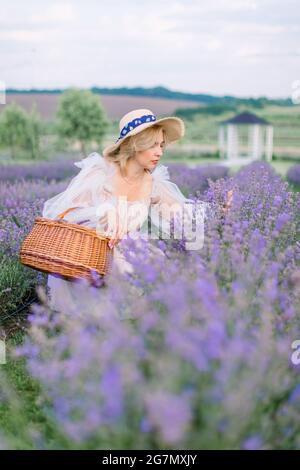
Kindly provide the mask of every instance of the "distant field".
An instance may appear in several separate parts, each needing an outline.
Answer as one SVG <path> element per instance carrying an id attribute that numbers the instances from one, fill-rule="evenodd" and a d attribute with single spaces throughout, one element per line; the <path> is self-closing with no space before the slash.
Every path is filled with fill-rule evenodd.
<path id="1" fill-rule="evenodd" d="M 111 119 L 119 119 L 130 110 L 141 108 L 148 108 L 156 114 L 160 116 L 161 115 L 172 113 L 178 108 L 191 108 L 201 106 L 201 103 L 187 100 L 175 100 L 150 97 L 116 96 L 110 95 L 99 95 L 100 98 L 107 115 Z M 7 94 L 6 99 L 7 105 L 14 101 L 28 111 L 30 111 L 33 103 L 36 103 L 37 109 L 43 118 L 43 119 L 51 121 L 55 115 L 60 95 L 56 94 L 29 94 L 17 94 Z M 0 110 L 4 108 L 1 105 Z"/>

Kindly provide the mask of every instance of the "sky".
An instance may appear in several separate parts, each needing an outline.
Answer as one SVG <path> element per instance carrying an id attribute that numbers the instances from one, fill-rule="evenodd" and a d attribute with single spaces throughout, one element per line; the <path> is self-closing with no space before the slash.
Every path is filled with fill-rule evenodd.
<path id="1" fill-rule="evenodd" d="M 72 86 L 87 88 L 92 86 L 107 87 L 164 86 L 175 91 L 244 97 L 259 97 L 282 98 L 291 97 L 295 85 L 300 79 L 300 0 L 175 0 L 129 0 L 81 0 L 67 1 L 48 0 L 6 1 L 0 0 L 0 82 L 4 82 L 6 88 L 64 88 Z"/>

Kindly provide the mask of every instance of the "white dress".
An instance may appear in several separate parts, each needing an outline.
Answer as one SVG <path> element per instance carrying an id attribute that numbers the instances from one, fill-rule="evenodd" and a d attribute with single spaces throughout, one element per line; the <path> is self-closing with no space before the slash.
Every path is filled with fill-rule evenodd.
<path id="1" fill-rule="evenodd" d="M 42 216 L 51 219 L 56 219 L 60 213 L 71 207 L 77 207 L 65 216 L 65 220 L 74 223 L 79 223 L 84 226 L 95 229 L 100 233 L 108 236 L 107 225 L 101 225 L 99 219 L 112 207 L 119 208 L 118 198 L 113 195 L 113 188 L 111 184 L 111 180 L 116 170 L 116 165 L 105 160 L 103 156 L 95 152 L 82 160 L 74 163 L 81 170 L 71 181 L 65 191 L 47 200 L 44 204 Z M 152 172 L 152 187 L 151 194 L 148 200 L 126 201 L 121 217 L 126 218 L 127 234 L 147 238 L 158 238 L 158 234 L 170 236 L 171 206 L 174 214 L 179 209 L 184 209 L 184 225 L 185 234 L 189 239 L 189 229 L 194 233 L 191 223 L 191 212 L 185 209 L 193 201 L 185 197 L 176 185 L 170 181 L 167 167 L 160 164 Z M 51 307 L 59 311 L 64 309 L 68 305 L 77 306 L 82 309 L 89 308 L 90 304 L 82 306 L 82 299 L 77 284 L 49 274 L 47 284 L 49 290 Z M 121 273 L 133 273 L 133 267 L 125 258 L 118 245 L 113 248 L 113 263 Z M 197 203 L 197 214 L 201 213 L 196 224 L 196 232 L 203 234 L 203 222 L 207 209 L 211 208 L 211 204 L 205 202 Z M 154 256 L 164 256 L 163 251 L 151 244 L 151 250 Z M 90 302 L 97 301 L 95 297 L 95 288 L 90 298 Z M 99 295 L 103 295 L 102 289 L 98 289 Z M 149 236 L 149 220 L 151 232 Z M 141 294 L 137 290 L 137 295 Z"/>

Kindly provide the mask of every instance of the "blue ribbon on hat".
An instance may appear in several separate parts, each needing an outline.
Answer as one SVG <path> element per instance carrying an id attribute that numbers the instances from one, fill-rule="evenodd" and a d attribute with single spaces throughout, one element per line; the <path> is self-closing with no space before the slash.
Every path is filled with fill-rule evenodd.
<path id="1" fill-rule="evenodd" d="M 122 128 L 119 138 L 117 139 L 115 143 L 116 143 L 121 139 L 125 137 L 128 133 L 129 132 L 135 128 L 147 122 L 153 122 L 157 120 L 156 116 L 151 114 L 152 115 L 144 115 L 129 122 Z"/>

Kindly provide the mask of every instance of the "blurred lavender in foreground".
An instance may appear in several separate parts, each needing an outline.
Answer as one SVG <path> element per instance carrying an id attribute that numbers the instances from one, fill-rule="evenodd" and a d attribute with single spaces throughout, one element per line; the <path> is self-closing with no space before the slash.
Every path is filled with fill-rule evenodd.
<path id="1" fill-rule="evenodd" d="M 88 307 L 84 309 L 77 303 L 66 303 L 63 313 L 49 310 L 45 293 L 40 289 L 41 305 L 33 306 L 30 318 L 31 326 L 26 342 L 16 352 L 26 357 L 29 373 L 38 380 L 52 404 L 51 415 L 70 439 L 80 446 L 92 441 L 95 448 L 176 448 L 295 449 L 300 447 L 300 419 L 299 394 L 295 393 L 299 380 L 299 370 L 290 361 L 292 341 L 300 337 L 299 317 L 300 307 L 299 231 L 300 195 L 289 191 L 288 185 L 265 162 L 256 162 L 242 169 L 233 177 L 212 182 L 202 199 L 221 204 L 228 190 L 233 187 L 235 191 L 232 208 L 225 218 L 218 212 L 207 221 L 204 247 L 198 251 L 185 251 L 177 240 L 144 241 L 126 238 L 121 243 L 126 259 L 134 266 L 134 273 L 123 277 L 114 270 L 105 287 L 91 288 L 84 280 L 77 283 L 80 301 Z M 166 256 L 155 256 L 150 247 L 157 244 Z M 124 311 L 130 314 L 124 321 Z"/>

